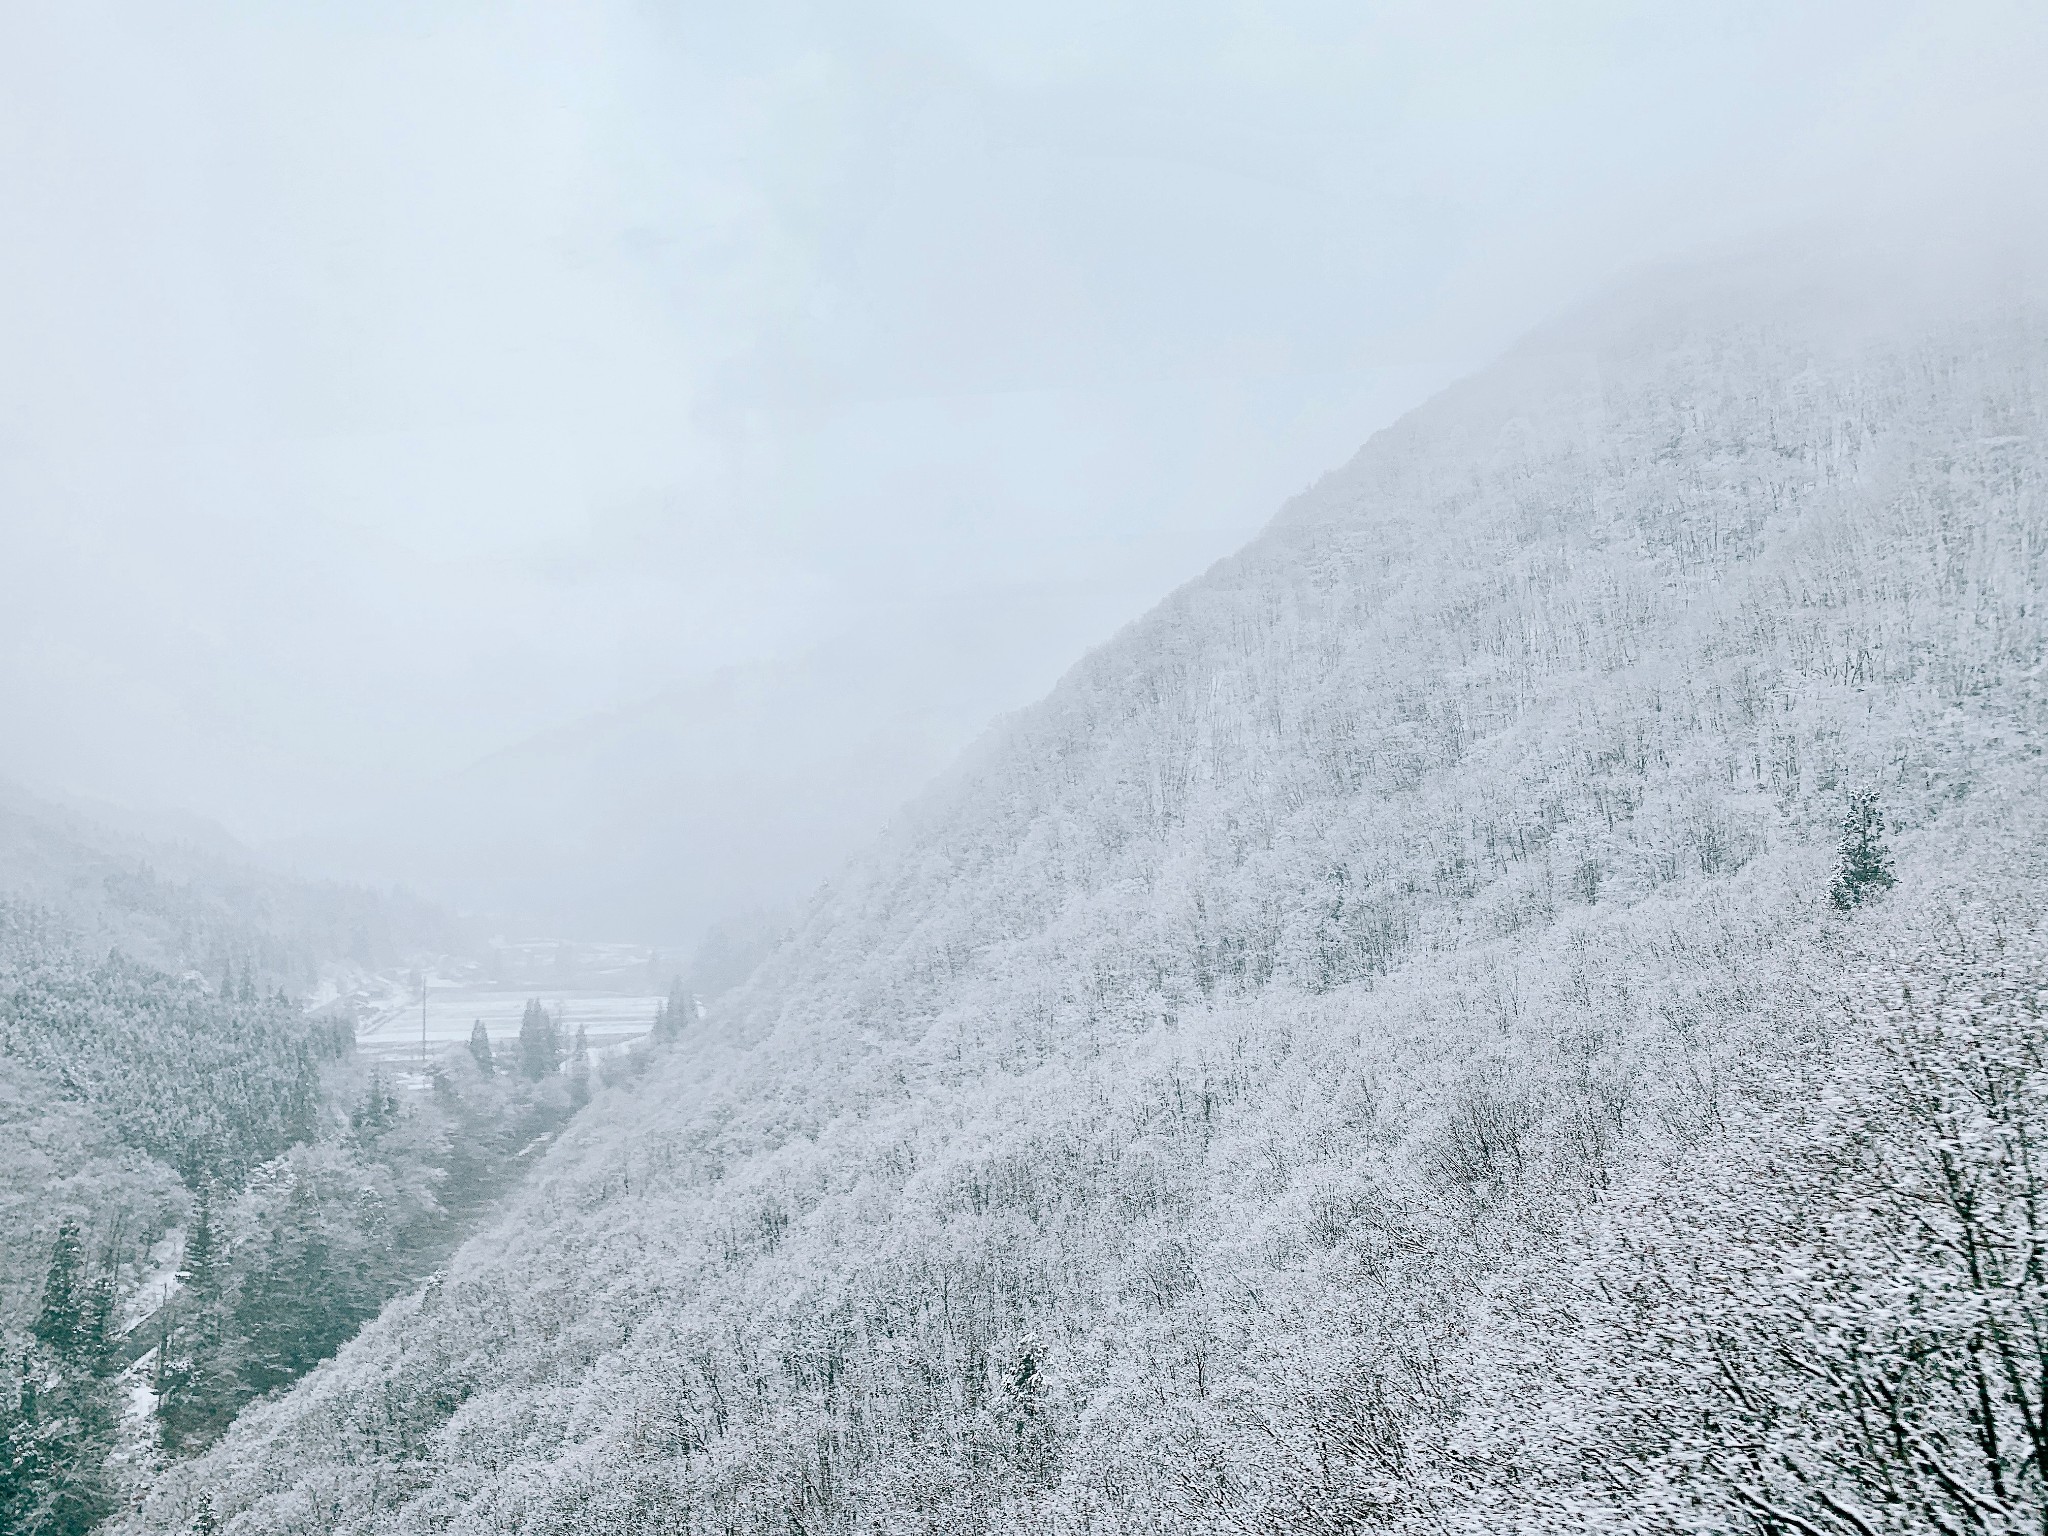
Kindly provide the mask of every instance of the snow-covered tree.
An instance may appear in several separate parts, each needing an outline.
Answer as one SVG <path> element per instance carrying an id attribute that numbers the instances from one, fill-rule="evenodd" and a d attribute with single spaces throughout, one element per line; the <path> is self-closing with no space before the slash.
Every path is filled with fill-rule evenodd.
<path id="1" fill-rule="evenodd" d="M 519 1034 L 522 1072 L 531 1080 L 538 1080 L 556 1071 L 562 1059 L 558 1028 L 554 1017 L 539 999 L 530 999 L 524 1011 Z"/>

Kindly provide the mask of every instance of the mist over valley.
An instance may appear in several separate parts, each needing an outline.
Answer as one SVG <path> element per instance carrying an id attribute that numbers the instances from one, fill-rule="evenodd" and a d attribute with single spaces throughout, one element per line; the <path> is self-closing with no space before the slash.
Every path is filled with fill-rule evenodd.
<path id="1" fill-rule="evenodd" d="M 2048 297 L 2038 81 L 2048 29 L 2016 5 L 1241 7 L 1001 15 L 942 6 L 739 12 L 609 3 L 564 9 L 30 6 L 1 18 L 0 561 L 0 1534 L 568 1533 L 1393 1536 L 2016 1536 L 2048 1527 Z"/>

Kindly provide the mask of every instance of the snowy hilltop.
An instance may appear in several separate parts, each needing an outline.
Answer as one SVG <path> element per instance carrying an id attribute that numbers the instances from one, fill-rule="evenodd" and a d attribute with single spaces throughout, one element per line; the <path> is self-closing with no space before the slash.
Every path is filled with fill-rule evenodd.
<path id="1" fill-rule="evenodd" d="M 1046 700 L 1001 724 L 815 900 L 793 934 L 646 1076 L 600 1090 L 495 1223 L 296 1387 L 249 1407 L 213 1450 L 168 1472 L 123 1520 L 133 1532 L 1423 1532 L 2039 1530 L 2048 1501 L 2039 1340 L 2048 1329 L 2043 761 L 2048 525 L 2048 294 L 1998 263 L 1782 255 L 1647 276 L 1553 326 L 1375 438 L 1251 543 L 1080 662 Z"/>

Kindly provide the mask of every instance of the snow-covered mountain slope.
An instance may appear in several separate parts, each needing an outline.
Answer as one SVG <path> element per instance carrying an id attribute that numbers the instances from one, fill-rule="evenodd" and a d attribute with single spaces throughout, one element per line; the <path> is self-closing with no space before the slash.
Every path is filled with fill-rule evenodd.
<path id="1" fill-rule="evenodd" d="M 804 924 L 660 1076 L 601 1100 L 560 1143 L 507 1218 L 324 1368 L 155 1489 L 133 1528 L 251 1531 L 1275 1531 L 1730 1528 L 1750 1499 L 1776 1500 L 1816 1530 L 1854 1529 L 1805 1499 L 1854 1438 L 1800 1440 L 1800 1474 L 1727 1472 L 1710 1426 L 1730 1422 L 1672 1313 L 1625 1308 L 1690 1241 L 1761 1257 L 1725 1288 L 1731 1328 L 1796 1314 L 1737 1303 L 1772 1250 L 1729 1213 L 1807 1200 L 1814 1233 L 1847 1232 L 1815 1160 L 1893 1079 L 1891 972 L 1933 975 L 2031 1041 L 2019 995 L 2048 981 L 2028 915 L 2039 910 L 2048 312 L 2039 289 L 1994 269 L 1772 260 L 1651 278 L 1552 328 L 1379 436 L 1255 541 L 1084 660 L 1044 702 L 1000 727 L 815 902 Z M 1829 902 L 1837 825 L 1854 792 L 1876 792 L 1900 876 L 1895 892 L 1845 913 Z M 1910 1488 L 1863 1529 L 1930 1529 Z M 2017 1470 L 1998 1499 L 2039 1497 Z"/>

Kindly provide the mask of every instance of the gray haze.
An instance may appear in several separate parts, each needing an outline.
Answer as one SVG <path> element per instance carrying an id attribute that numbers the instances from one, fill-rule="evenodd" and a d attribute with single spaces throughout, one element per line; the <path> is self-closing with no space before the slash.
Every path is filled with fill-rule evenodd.
<path id="1" fill-rule="evenodd" d="M 1639 261 L 1941 187 L 2034 184 L 2048 24 L 2030 4 L 1443 5 L 804 6 L 15 3 L 0 23 L 0 772 L 65 796 L 194 813 L 298 861 L 590 930 L 677 938 L 729 907 L 785 899 L 816 878 L 991 716 L 1027 701 L 1082 650 L 1233 546 L 1378 427 L 1554 309 Z"/>

